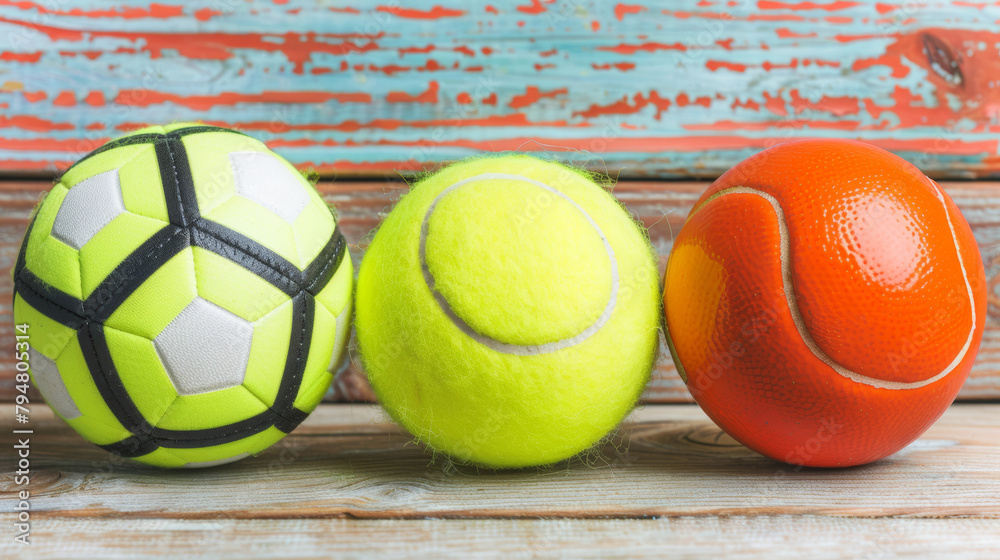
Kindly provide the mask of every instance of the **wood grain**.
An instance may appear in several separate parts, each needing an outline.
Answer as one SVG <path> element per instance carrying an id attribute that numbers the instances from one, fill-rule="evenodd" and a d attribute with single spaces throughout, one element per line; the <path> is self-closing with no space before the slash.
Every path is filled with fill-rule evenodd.
<path id="1" fill-rule="evenodd" d="M 1000 182 L 948 182 L 941 184 L 959 206 L 972 227 L 979 244 L 989 280 L 989 303 L 986 330 L 977 361 L 959 397 L 965 400 L 1000 399 L 1000 302 L 996 286 L 1000 278 Z M 707 186 L 707 182 L 645 182 L 623 181 L 615 187 L 614 193 L 648 229 L 653 244 L 660 256 L 661 275 L 672 246 L 673 234 L 680 230 L 693 204 Z M 381 219 L 407 189 L 406 183 L 397 181 L 321 182 L 318 186 L 326 201 L 336 207 L 341 227 L 348 240 L 356 268 Z M 41 195 L 52 184 L 41 181 L 0 181 L 0 347 L 13 348 L 10 273 L 31 209 Z M 688 402 L 692 399 L 679 377 L 666 348 L 661 344 L 660 356 L 645 396 L 648 402 Z M 356 354 L 352 353 L 353 360 L 344 360 L 327 399 L 335 401 L 374 401 L 374 396 L 360 368 Z M 0 377 L 0 402 L 9 402 L 14 396 L 12 376 Z M 0 353 L 0 368 L 12 368 L 13 352 Z"/>
<path id="2" fill-rule="evenodd" d="M 962 404 L 953 406 L 924 436 L 901 452 L 870 465 L 843 470 L 796 468 L 762 457 L 727 438 L 695 405 L 652 405 L 638 411 L 607 444 L 588 456 L 541 469 L 499 472 L 455 465 L 440 457 L 435 460 L 369 405 L 323 405 L 288 438 L 256 457 L 206 471 L 170 471 L 134 466 L 86 442 L 44 408 L 32 409 L 32 512 L 38 519 L 67 518 L 137 522 L 142 519 L 215 520 L 220 518 L 272 520 L 313 519 L 535 518 L 567 517 L 583 519 L 781 515 L 820 516 L 826 518 L 1000 518 L 1000 405 Z M 5 454 L 0 479 L 0 500 L 13 498 L 12 454 Z M 7 431 L 0 436 L 0 446 L 10 449 L 12 437 Z M 12 405 L 2 405 L 0 417 L 12 418 Z M 4 526 L 12 514 L 0 514 Z"/>
<path id="3" fill-rule="evenodd" d="M 947 558 L 951 560 L 994 560 L 1000 545 L 1000 519 L 870 519 L 805 516 L 723 516 L 644 519 L 543 519 L 399 520 L 295 519 L 239 520 L 223 517 L 193 520 L 60 518 L 39 514 L 30 550 L 19 550 L 3 541 L 0 551 L 9 551 L 12 558 L 52 559 L 95 558 L 107 559 L 176 558 L 213 560 L 232 557 L 288 560 L 292 558 L 382 559 L 426 558 L 463 559 L 483 557 L 515 560 L 540 558 L 567 559 L 601 558 L 660 559 L 665 557 L 681 559 L 724 558 L 728 560 L 767 559 L 821 560 L 899 558 Z"/>
<path id="4" fill-rule="evenodd" d="M 579 165 L 635 176 L 681 177 L 715 176 L 752 153 L 775 142 L 804 135 L 861 138 L 900 153 L 934 176 L 981 177 L 1000 173 L 996 131 L 1000 53 L 995 4 L 950 0 L 940 2 L 683 0 L 672 2 L 585 0 L 405 0 L 398 2 L 227 1 L 208 4 L 136 0 L 114 4 L 91 0 L 59 2 L 0 1 L 0 109 L 0 169 L 50 174 L 112 137 L 146 124 L 198 119 L 247 130 L 302 167 L 334 174 L 392 174 L 487 150 L 551 151 Z"/>

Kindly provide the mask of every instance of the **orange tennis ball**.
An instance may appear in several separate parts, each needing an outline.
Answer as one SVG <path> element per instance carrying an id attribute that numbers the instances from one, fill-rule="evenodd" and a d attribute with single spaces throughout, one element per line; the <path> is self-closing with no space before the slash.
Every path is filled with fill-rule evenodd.
<path id="1" fill-rule="evenodd" d="M 886 151 L 855 141 L 803 140 L 777 145 L 740 163 L 717 180 L 696 203 L 676 240 L 666 269 L 664 290 L 667 336 L 677 368 L 697 402 L 722 429 L 749 448 L 778 460 L 799 465 L 832 467 L 865 464 L 898 451 L 922 434 L 950 405 L 968 375 L 983 337 L 986 309 L 986 289 L 983 263 L 970 227 L 947 194 L 912 165 Z"/>

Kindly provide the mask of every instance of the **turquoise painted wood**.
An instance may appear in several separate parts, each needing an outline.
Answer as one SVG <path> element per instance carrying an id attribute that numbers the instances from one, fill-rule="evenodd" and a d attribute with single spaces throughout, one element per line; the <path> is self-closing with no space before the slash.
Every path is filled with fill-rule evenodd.
<path id="1" fill-rule="evenodd" d="M 607 0 L 393 0 L 320 2 L 301 0 L 216 0 L 206 3 L 69 0 L 0 0 L 0 171 L 52 173 L 112 137 L 145 124 L 181 120 L 202 120 L 245 129 L 302 167 L 334 174 L 383 174 L 412 171 L 486 150 L 544 151 L 574 163 L 629 176 L 714 176 L 758 149 L 795 136 L 859 137 L 902 154 L 935 176 L 1000 176 L 998 141 L 1000 110 L 1000 4 L 986 1 L 740 0 L 613 1 Z"/>

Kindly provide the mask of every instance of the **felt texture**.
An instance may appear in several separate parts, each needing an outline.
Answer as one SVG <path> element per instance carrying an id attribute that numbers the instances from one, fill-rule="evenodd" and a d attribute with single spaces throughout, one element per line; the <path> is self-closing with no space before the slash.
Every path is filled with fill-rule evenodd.
<path id="1" fill-rule="evenodd" d="M 426 262 L 435 280 L 436 289 L 443 295 L 457 315 L 476 331 L 495 339 L 518 344 L 535 345 L 570 338 L 597 320 L 606 306 L 611 290 L 610 260 L 605 256 L 601 239 L 582 214 L 569 202 L 532 184 L 510 179 L 485 179 L 452 191 L 440 199 L 429 219 L 429 232 L 426 243 Z M 551 172 L 532 176 L 546 184 L 556 182 L 567 195 L 578 197 L 593 188 L 589 179 L 581 175 L 561 172 L 564 177 L 552 176 Z M 488 210 L 490 214 L 485 222 L 483 212 L 469 211 L 477 208 Z M 448 180 L 450 173 L 444 172 L 441 180 Z"/>
<path id="2" fill-rule="evenodd" d="M 337 329 L 349 313 L 353 280 L 351 260 L 333 214 L 313 187 L 288 163 L 252 138 L 225 129 L 181 123 L 136 131 L 93 152 L 68 171 L 38 208 L 15 268 L 14 321 L 28 323 L 33 351 L 51 360 L 79 416 L 66 420 L 81 435 L 106 449 L 144 463 L 165 467 L 210 466 L 258 453 L 288 433 L 319 403 L 333 376 L 327 371 L 333 357 L 342 353 L 347 334 Z M 90 177 L 117 173 L 124 210 L 97 230 L 75 236 L 86 241 L 79 251 L 52 235 L 53 223 L 67 194 Z M 200 297 L 228 318 L 249 326 L 250 344 L 239 349 L 246 360 L 245 367 L 231 359 L 203 368 L 191 366 L 229 355 L 219 329 L 177 322 L 180 313 Z M 200 369 L 213 375 L 224 370 L 232 386 L 180 396 L 163 362 L 175 364 L 170 375 L 183 376 Z M 161 345 L 169 351 L 189 354 L 170 361 L 159 354 L 153 340 L 171 325 L 197 331 L 199 343 Z M 254 198 L 238 195 L 230 153 L 238 153 L 243 174 L 254 174 L 253 166 L 263 161 L 265 170 L 253 180 Z M 276 198 L 262 179 L 281 181 Z M 82 202 L 99 205 L 109 197 L 90 197 Z M 288 210 L 275 207 L 285 199 L 296 206 Z M 223 387 L 221 376 L 208 385 Z M 80 218 L 78 222 L 91 229 L 93 224 Z"/>
<path id="3" fill-rule="evenodd" d="M 657 352 L 660 323 L 659 284 L 655 256 L 643 232 L 611 194 L 581 172 L 523 155 L 478 158 L 451 166 L 417 183 L 400 201 L 377 232 L 360 267 L 356 297 L 356 332 L 364 365 L 381 404 L 393 418 L 430 447 L 460 461 L 495 467 L 513 468 L 554 463 L 589 449 L 631 412 L 647 381 Z M 497 350 L 475 337 L 525 346 L 555 342 L 577 334 L 594 325 L 614 295 L 610 317 L 590 336 L 565 348 L 523 355 Z M 427 221 L 426 262 L 440 294 L 475 334 L 462 330 L 443 308 L 421 270 L 420 240 L 423 221 L 435 200 L 439 201 Z M 563 194 L 564 198 L 523 180 L 478 180 L 438 196 L 455 183 L 480 174 L 514 174 L 541 182 Z M 618 285 L 611 282 L 611 262 L 597 230 L 604 234 L 614 255 Z"/>

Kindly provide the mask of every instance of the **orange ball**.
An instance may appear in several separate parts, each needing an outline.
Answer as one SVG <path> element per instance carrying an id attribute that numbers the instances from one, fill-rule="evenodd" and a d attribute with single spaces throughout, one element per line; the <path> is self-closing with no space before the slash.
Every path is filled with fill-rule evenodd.
<path id="1" fill-rule="evenodd" d="M 982 259 L 968 223 L 940 187 L 903 159 L 864 143 L 839 140 L 801 140 L 778 145 L 740 163 L 714 182 L 696 203 L 674 243 L 665 274 L 664 295 L 667 337 L 676 366 L 696 401 L 723 430 L 749 448 L 780 461 L 799 465 L 833 467 L 863 464 L 890 455 L 919 437 L 950 405 L 968 375 L 982 340 L 986 311 L 986 285 Z"/>

